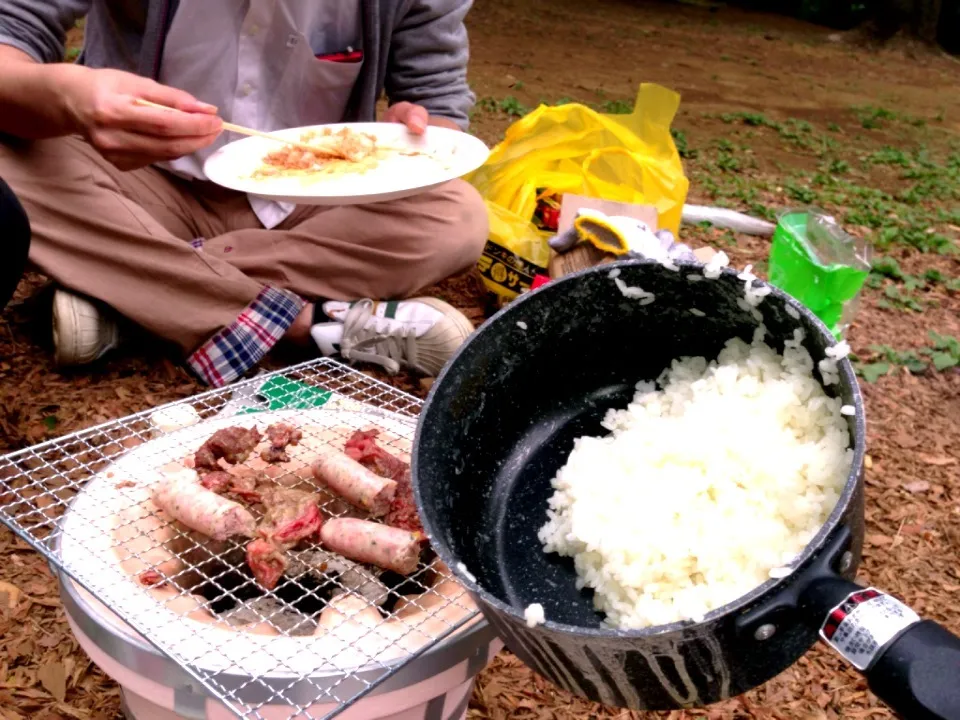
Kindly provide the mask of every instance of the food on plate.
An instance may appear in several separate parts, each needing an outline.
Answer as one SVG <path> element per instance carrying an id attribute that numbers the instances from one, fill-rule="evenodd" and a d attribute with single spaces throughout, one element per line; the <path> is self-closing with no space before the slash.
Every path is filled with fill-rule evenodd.
<path id="1" fill-rule="evenodd" d="M 378 149 L 376 138 L 369 134 L 343 128 L 335 132 L 327 127 L 319 132 L 311 130 L 301 134 L 298 145 L 286 145 L 264 156 L 261 166 L 254 173 L 253 178 L 266 178 L 282 176 L 324 175 L 363 172 L 376 167 L 383 152 Z M 303 145 L 310 146 L 312 150 L 305 149 Z"/>
<path id="2" fill-rule="evenodd" d="M 255 180 L 267 180 L 281 178 L 299 178 L 303 180 L 317 180 L 325 178 L 362 174 L 378 167 L 380 162 L 391 157 L 425 157 L 445 170 L 449 170 L 448 162 L 438 157 L 434 153 L 408 148 L 382 146 L 374 135 L 349 128 L 332 129 L 324 128 L 320 130 L 307 130 L 301 134 L 296 144 L 285 145 L 267 153 L 250 177 Z"/>
<path id="3" fill-rule="evenodd" d="M 194 471 L 167 474 L 153 487 L 153 502 L 169 516 L 187 527 L 215 540 L 222 541 L 235 536 L 255 537 L 256 521 L 253 515 L 243 506 L 204 487 Z"/>
<path id="4" fill-rule="evenodd" d="M 379 523 L 353 518 L 334 518 L 325 522 L 320 531 L 321 543 L 328 549 L 356 562 L 371 564 L 386 570 L 391 570 L 402 575 L 409 575 L 417 569 L 424 538 L 422 534 L 411 532 Z"/>
<path id="5" fill-rule="evenodd" d="M 385 524 L 415 532 L 424 532 L 415 504 L 409 467 L 406 463 L 390 454 L 376 443 L 379 431 L 375 430 L 356 431 L 348 440 L 345 446 L 346 454 L 378 475 L 391 479 L 397 483 L 394 497 L 384 518 Z"/>
<path id="6" fill-rule="evenodd" d="M 263 460 L 270 463 L 280 463 L 289 462 L 290 458 L 286 451 L 287 445 L 298 445 L 302 437 L 302 431 L 286 423 L 276 423 L 266 428 L 265 434 L 269 442 L 269 446 L 259 454 Z"/>
<path id="7" fill-rule="evenodd" d="M 222 458 L 231 465 L 235 465 L 245 462 L 262 437 L 256 428 L 230 427 L 215 432 L 197 451 L 194 457 L 194 467 L 199 471 L 209 470 L 214 471 L 223 469 L 217 461 Z"/>
<path id="8" fill-rule="evenodd" d="M 804 331 L 797 329 L 781 355 L 764 343 L 760 332 L 749 345 L 738 338 L 729 341 L 714 362 L 698 356 L 676 359 L 654 383 L 641 382 L 628 408 L 609 411 L 602 423 L 609 435 L 578 438 L 568 459 L 553 480 L 545 524 L 538 530 L 543 551 L 573 558 L 579 586 L 594 589 L 594 603 L 609 625 L 626 630 L 689 620 L 699 621 L 709 612 L 737 599 L 773 577 L 782 577 L 825 522 L 838 500 L 852 464 L 851 438 L 840 399 L 828 396 L 813 374 L 814 361 L 802 344 Z"/>
<path id="9" fill-rule="evenodd" d="M 290 549 L 303 540 L 316 536 L 324 520 L 318 504 L 319 497 L 314 493 L 279 486 L 265 487 L 259 492 L 260 500 L 265 509 L 263 521 L 258 529 L 260 535 L 269 539 L 283 549 Z"/>
<path id="10" fill-rule="evenodd" d="M 246 550 L 246 561 L 257 582 L 266 590 L 273 590 L 286 570 L 289 564 L 289 560 L 285 552 L 272 541 L 265 538 L 257 538 L 248 544 Z"/>
<path id="11" fill-rule="evenodd" d="M 319 454 L 318 458 L 311 464 L 314 477 L 337 495 L 356 507 L 367 511 L 374 517 L 381 517 L 387 513 L 396 494 L 397 482 L 377 475 L 344 453 L 331 450 Z"/>

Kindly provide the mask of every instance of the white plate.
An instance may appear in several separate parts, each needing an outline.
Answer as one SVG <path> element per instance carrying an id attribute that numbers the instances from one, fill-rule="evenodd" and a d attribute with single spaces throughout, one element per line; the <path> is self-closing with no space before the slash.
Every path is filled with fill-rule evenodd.
<path id="1" fill-rule="evenodd" d="M 224 187 L 273 201 L 312 205 L 340 205 L 378 202 L 411 196 L 463 176 L 481 166 L 491 152 L 481 140 L 465 133 L 445 128 L 430 126 L 423 136 L 412 135 L 403 125 L 395 123 L 348 123 L 302 127 L 276 131 L 278 136 L 298 142 L 304 132 L 328 128 L 335 132 L 343 127 L 375 136 L 378 146 L 423 152 L 428 156 L 407 156 L 391 153 L 374 168 L 361 172 L 309 178 L 299 177 L 251 178 L 267 153 L 283 148 L 282 144 L 259 137 L 248 137 L 231 143 L 219 149 L 205 161 L 204 172 L 209 180 Z"/>

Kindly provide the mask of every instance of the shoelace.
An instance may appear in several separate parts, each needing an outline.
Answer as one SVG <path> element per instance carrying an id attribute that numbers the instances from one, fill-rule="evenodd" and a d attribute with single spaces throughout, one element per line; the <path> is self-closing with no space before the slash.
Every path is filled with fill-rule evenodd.
<path id="1" fill-rule="evenodd" d="M 348 311 L 344 319 L 340 353 L 343 359 L 378 364 L 392 374 L 398 373 L 402 363 L 415 367 L 414 359 L 417 355 L 416 335 L 414 329 L 399 326 L 388 328 L 381 325 L 381 319 L 374 315 L 372 311 L 373 304 L 372 300 L 363 300 L 352 306 Z"/>

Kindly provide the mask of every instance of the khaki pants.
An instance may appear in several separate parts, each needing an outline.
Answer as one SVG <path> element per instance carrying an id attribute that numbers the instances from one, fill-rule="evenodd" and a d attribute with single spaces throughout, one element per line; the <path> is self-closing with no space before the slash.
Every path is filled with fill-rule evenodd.
<path id="1" fill-rule="evenodd" d="M 432 191 L 404 199 L 360 206 L 325 207 L 301 206 L 276 229 L 264 230 L 244 196 L 208 183 L 185 181 L 153 167 L 121 173 L 81 139 L 71 137 L 27 143 L 0 144 L 0 176 L 10 184 L 27 211 L 33 231 L 30 264 L 63 287 L 102 301 L 127 318 L 190 353 L 235 321 L 266 286 L 286 290 L 306 299 L 320 298 L 341 300 L 402 298 L 471 266 L 479 258 L 487 235 L 487 214 L 478 193 L 459 179 Z"/>

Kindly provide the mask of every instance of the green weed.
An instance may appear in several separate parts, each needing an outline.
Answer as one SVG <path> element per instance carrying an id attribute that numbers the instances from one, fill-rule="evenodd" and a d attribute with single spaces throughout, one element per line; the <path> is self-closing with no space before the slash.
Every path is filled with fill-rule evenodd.
<path id="1" fill-rule="evenodd" d="M 878 129 L 884 126 L 882 120 L 893 120 L 897 119 L 897 114 L 882 107 L 865 106 L 854 109 L 864 129 Z"/>
<path id="2" fill-rule="evenodd" d="M 876 360 L 865 363 L 856 358 L 853 362 L 856 373 L 869 383 L 874 383 L 896 367 L 906 367 L 912 374 L 921 374 L 932 370 L 940 372 L 960 366 L 960 340 L 952 336 L 941 335 L 934 331 L 929 331 L 930 345 L 918 350 L 899 351 L 888 345 L 872 345 L 868 348 Z"/>
<path id="3" fill-rule="evenodd" d="M 523 105 L 518 99 L 513 96 L 507 96 L 497 104 L 497 108 L 502 112 L 510 116 L 518 117 L 522 117 L 529 113 L 530 109 Z"/>
<path id="4" fill-rule="evenodd" d="M 698 151 L 689 147 L 687 136 L 683 131 L 671 128 L 671 133 L 676 147 L 681 158 L 690 159 L 694 159 L 698 157 Z"/>
<path id="5" fill-rule="evenodd" d="M 629 114 L 633 112 L 634 108 L 632 103 L 624 100 L 609 100 L 600 105 L 600 111 L 609 114 Z"/>
<path id="6" fill-rule="evenodd" d="M 912 295 L 901 290 L 899 286 L 893 284 L 885 286 L 884 291 L 885 299 L 882 299 L 877 302 L 878 307 L 886 309 L 896 309 L 906 311 L 922 312 L 924 308 L 922 304 L 913 297 Z"/>

